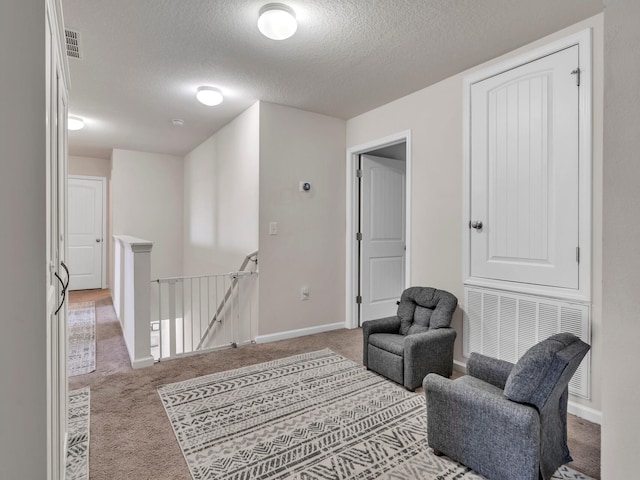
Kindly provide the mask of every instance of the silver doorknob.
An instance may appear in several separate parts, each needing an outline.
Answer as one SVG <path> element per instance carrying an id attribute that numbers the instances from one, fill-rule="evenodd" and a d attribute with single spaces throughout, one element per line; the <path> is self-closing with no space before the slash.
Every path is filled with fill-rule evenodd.
<path id="1" fill-rule="evenodd" d="M 470 221 L 469 223 L 470 227 L 475 229 L 480 230 L 482 229 L 483 225 L 482 221 Z"/>
<path id="2" fill-rule="evenodd" d="M 100 243 L 101 241 L 101 239 L 96 239 L 96 243 Z"/>

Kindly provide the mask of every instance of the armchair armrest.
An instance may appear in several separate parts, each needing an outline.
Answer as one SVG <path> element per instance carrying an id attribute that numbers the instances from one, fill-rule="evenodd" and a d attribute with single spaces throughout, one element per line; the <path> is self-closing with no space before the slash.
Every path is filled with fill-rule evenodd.
<path id="1" fill-rule="evenodd" d="M 490 478 L 538 478 L 538 472 L 540 445 L 540 418 L 536 409 L 531 406 L 510 401 L 503 396 L 498 389 L 478 380 L 467 382 L 458 379 L 453 381 L 434 374 L 429 374 L 424 378 L 423 386 L 425 391 L 427 407 L 427 433 L 429 446 L 444 453 L 451 458 L 483 473 Z M 496 462 L 496 458 L 510 459 L 510 461 Z"/>
<path id="2" fill-rule="evenodd" d="M 366 321 L 362 324 L 363 340 L 363 365 L 368 367 L 368 355 L 369 335 L 377 333 L 389 333 L 398 334 L 400 327 L 400 319 L 396 316 Z"/>
<path id="3" fill-rule="evenodd" d="M 504 360 L 497 359 L 473 352 L 467 362 L 467 374 L 484 381 L 504 390 L 507 379 L 513 368 L 514 364 Z"/>
<path id="4" fill-rule="evenodd" d="M 367 333 L 367 335 L 375 333 L 398 333 L 400 326 L 400 319 L 396 316 L 389 317 L 366 321 L 362 323 L 363 333 Z"/>
<path id="5" fill-rule="evenodd" d="M 405 361 L 414 362 L 426 361 L 429 359 L 448 356 L 449 344 L 453 345 L 457 334 L 453 328 L 440 328 L 417 334 L 407 335 L 404 340 Z"/>
<path id="6" fill-rule="evenodd" d="M 454 344 L 457 333 L 453 328 L 439 328 L 416 334 L 407 335 L 404 340 L 404 384 L 408 389 L 413 390 L 421 385 L 425 376 L 429 373 L 436 373 L 443 376 L 448 377 L 452 374 Z"/>

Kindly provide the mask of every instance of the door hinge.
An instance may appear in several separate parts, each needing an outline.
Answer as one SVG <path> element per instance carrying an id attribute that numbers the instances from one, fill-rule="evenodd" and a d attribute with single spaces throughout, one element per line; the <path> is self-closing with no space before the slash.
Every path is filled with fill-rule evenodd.
<path id="1" fill-rule="evenodd" d="M 576 262 L 579 263 L 580 263 L 580 247 L 576 247 Z"/>
<path id="2" fill-rule="evenodd" d="M 580 68 L 577 68 L 571 72 L 572 75 L 576 75 L 576 85 L 579 86 L 580 86 L 580 80 L 581 72 Z"/>
<path id="3" fill-rule="evenodd" d="M 362 304 L 362 297 L 363 296 L 359 295 L 357 296 L 356 297 L 356 303 L 358 304 Z"/>
<path id="4" fill-rule="evenodd" d="M 356 233 L 356 240 L 358 241 L 362 241 L 363 237 L 361 232 L 357 232 L 359 233 Z"/>
<path id="5" fill-rule="evenodd" d="M 363 174 L 363 173 L 362 169 L 357 169 L 356 171 L 356 175 L 358 178 L 362 178 Z"/>

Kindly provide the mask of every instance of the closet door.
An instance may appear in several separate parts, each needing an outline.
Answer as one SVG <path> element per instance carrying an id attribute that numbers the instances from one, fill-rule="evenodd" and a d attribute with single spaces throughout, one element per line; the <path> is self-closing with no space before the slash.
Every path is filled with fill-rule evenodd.
<path id="1" fill-rule="evenodd" d="M 47 316 L 42 327 L 46 329 L 47 345 L 47 420 L 48 480 L 64 479 L 67 430 L 67 350 L 65 286 L 69 280 L 63 265 L 66 255 L 66 186 L 67 164 L 67 98 L 65 76 L 65 64 L 60 42 L 61 14 L 54 3 L 47 1 L 45 29 L 46 65 L 45 87 L 46 91 L 46 186 L 46 282 Z"/>
<path id="2" fill-rule="evenodd" d="M 579 287 L 579 88 L 576 75 L 571 73 L 578 68 L 578 46 L 576 45 L 478 82 L 471 86 L 471 216 L 469 224 L 470 246 L 470 273 L 472 277 L 519 283 L 574 289 Z"/>

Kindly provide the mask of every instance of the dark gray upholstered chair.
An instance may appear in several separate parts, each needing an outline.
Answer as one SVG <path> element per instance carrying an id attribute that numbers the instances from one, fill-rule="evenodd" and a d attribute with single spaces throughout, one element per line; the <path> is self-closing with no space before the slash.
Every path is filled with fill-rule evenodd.
<path id="1" fill-rule="evenodd" d="M 427 287 L 409 287 L 402 294 L 396 316 L 363 322 L 363 362 L 366 367 L 404 386 L 411 391 L 420 386 L 427 373 L 436 373 L 447 377 L 451 376 L 453 364 L 453 347 L 457 332 L 449 326 L 457 304 L 457 298 L 449 292 Z"/>
<path id="2" fill-rule="evenodd" d="M 530 348 L 515 365 L 472 352 L 467 364 L 468 374 L 453 381 L 434 375 L 428 375 L 423 382 L 427 404 L 428 442 L 437 454 L 444 454 L 492 480 L 548 480 L 560 466 L 571 461 L 567 441 L 567 417 L 568 383 L 590 347 L 572 334 L 562 333 L 554 335 Z"/>

